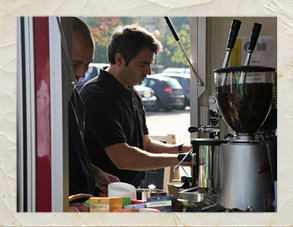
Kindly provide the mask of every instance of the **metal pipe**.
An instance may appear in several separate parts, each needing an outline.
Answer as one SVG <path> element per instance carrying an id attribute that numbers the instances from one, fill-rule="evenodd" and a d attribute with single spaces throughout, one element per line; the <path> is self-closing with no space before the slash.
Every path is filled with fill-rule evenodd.
<path id="1" fill-rule="evenodd" d="M 194 68 L 191 62 L 188 57 L 186 52 L 183 47 L 181 43 L 177 33 L 170 19 L 168 18 L 170 17 L 164 17 L 173 35 L 175 39 L 179 44 L 179 45 L 185 56 L 192 70 L 193 71 L 196 78 L 197 82 L 199 86 L 203 86 L 203 83 L 198 74 Z"/>

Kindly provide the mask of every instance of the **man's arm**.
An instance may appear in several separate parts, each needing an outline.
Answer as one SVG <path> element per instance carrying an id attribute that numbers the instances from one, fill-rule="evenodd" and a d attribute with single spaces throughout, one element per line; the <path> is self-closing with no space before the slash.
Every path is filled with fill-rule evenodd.
<path id="1" fill-rule="evenodd" d="M 125 143 L 118 143 L 120 144 L 115 144 L 104 148 L 107 154 L 111 160 L 116 166 L 116 167 L 120 169 L 135 170 L 137 171 L 157 169 L 175 165 L 179 162 L 177 158 L 179 154 L 163 154 L 153 153 L 140 149 L 136 147 L 130 146 Z"/>
<path id="2" fill-rule="evenodd" d="M 69 212 L 89 212 L 90 210 L 89 206 L 83 203 L 73 203 L 69 205 Z"/>
<path id="3" fill-rule="evenodd" d="M 144 135 L 144 140 L 145 150 L 152 153 L 163 153 L 174 154 L 178 154 L 178 144 L 167 144 L 154 140 L 153 141 L 149 135 Z M 192 148 L 191 145 L 185 144 L 183 144 L 182 148 L 182 152 L 187 152 Z"/>

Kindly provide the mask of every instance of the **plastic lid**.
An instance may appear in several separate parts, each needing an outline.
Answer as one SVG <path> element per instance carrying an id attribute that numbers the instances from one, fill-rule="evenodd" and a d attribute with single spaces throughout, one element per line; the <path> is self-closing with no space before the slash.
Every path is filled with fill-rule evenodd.
<path id="1" fill-rule="evenodd" d="M 121 182 L 113 182 L 108 185 L 108 196 L 111 197 L 129 197 L 132 199 L 136 199 L 136 188 L 132 185 L 127 183 Z"/>

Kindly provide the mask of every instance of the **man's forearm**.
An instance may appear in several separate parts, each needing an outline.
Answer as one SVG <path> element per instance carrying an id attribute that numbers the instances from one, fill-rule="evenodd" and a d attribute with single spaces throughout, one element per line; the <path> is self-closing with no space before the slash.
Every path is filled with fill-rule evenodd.
<path id="1" fill-rule="evenodd" d="M 167 144 L 154 140 L 150 140 L 145 148 L 146 151 L 153 153 L 160 153 L 177 154 L 178 152 L 178 146 L 174 144 Z"/>
<path id="2" fill-rule="evenodd" d="M 177 154 L 179 153 L 178 146 L 178 144 L 167 144 L 154 140 L 152 140 L 150 136 L 146 135 L 144 137 L 145 146 L 145 150 L 152 153 L 162 153 Z M 191 145 L 189 144 L 183 144 L 181 147 L 181 152 L 187 152 L 191 149 Z"/>
<path id="3" fill-rule="evenodd" d="M 105 150 L 111 160 L 116 166 L 117 168 L 126 170 L 134 170 L 138 171 L 155 169 L 162 168 L 175 165 L 179 163 L 177 154 L 153 153 L 137 148 L 138 147 L 129 146 L 125 144 L 116 144 L 105 148 Z"/>

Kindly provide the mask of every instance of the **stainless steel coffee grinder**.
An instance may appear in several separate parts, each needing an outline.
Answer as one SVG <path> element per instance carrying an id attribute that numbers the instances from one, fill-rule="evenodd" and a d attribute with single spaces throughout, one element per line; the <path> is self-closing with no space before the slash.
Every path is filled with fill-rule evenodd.
<path id="1" fill-rule="evenodd" d="M 215 70 L 215 79 L 217 103 L 223 119 L 234 132 L 234 134 L 226 138 L 226 143 L 221 143 L 219 151 L 219 181 L 218 202 L 227 208 L 236 208 L 244 210 L 251 206 L 255 211 L 263 212 L 266 211 L 273 211 L 274 194 L 273 180 L 269 156 L 270 152 L 270 147 L 257 132 L 269 114 L 272 105 L 275 70 L 274 68 L 255 66 L 241 66 L 239 67 L 228 67 Z"/>
<path id="2" fill-rule="evenodd" d="M 211 134 L 209 138 L 198 138 L 190 140 L 193 148 L 184 156 L 186 157 L 192 152 L 192 188 L 179 192 L 179 197 L 191 201 L 200 201 L 206 199 L 212 200 L 229 209 L 252 210 L 259 212 L 274 211 L 274 186 L 273 182 L 276 181 L 276 149 L 277 145 L 275 131 L 276 116 L 272 120 L 273 124 L 267 128 L 263 126 L 269 114 L 277 111 L 271 111 L 272 105 L 274 86 L 275 72 L 275 68 L 256 66 L 249 66 L 251 55 L 255 47 L 262 26 L 255 22 L 251 34 L 247 57 L 243 66 L 235 67 L 228 67 L 229 58 L 234 45 L 242 22 L 238 20 L 233 20 L 231 24 L 226 50 L 227 50 L 222 67 L 214 71 L 215 87 L 215 94 L 219 111 L 222 118 L 233 131 L 233 135 L 226 135 L 223 139 L 219 139 L 220 132 L 217 124 L 202 126 L 198 128 L 190 127 L 188 131 L 193 132 L 197 131 Z"/>
<path id="3" fill-rule="evenodd" d="M 192 148 L 192 188 L 179 193 L 179 197 L 191 201 L 200 201 L 207 198 L 216 202 L 219 189 L 219 152 L 220 144 L 225 143 L 225 140 L 219 139 L 219 134 L 218 119 L 214 119 L 215 121 L 211 121 L 209 125 L 205 125 L 198 128 L 192 126 L 188 129 L 190 133 L 195 132 L 208 133 L 210 138 L 196 138 L 191 140 Z M 231 24 L 226 49 L 227 50 L 223 65 L 223 68 L 227 66 L 230 55 L 233 48 L 241 25 L 241 21 L 233 19 Z M 212 99 L 216 101 L 215 94 Z M 216 112 L 219 113 L 218 109 Z M 218 108 L 215 106 L 216 110 Z"/>

